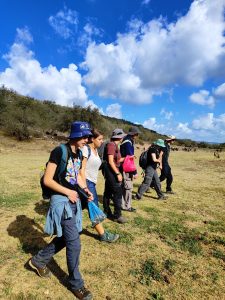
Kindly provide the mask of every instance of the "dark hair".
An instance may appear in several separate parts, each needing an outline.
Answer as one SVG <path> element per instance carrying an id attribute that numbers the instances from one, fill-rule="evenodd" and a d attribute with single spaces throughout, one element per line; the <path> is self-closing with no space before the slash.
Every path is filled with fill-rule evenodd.
<path id="1" fill-rule="evenodd" d="M 91 131 L 92 135 L 92 136 L 89 137 L 88 144 L 92 143 L 92 138 L 94 138 L 94 139 L 104 134 L 102 132 L 98 130 L 93 128 Z"/>

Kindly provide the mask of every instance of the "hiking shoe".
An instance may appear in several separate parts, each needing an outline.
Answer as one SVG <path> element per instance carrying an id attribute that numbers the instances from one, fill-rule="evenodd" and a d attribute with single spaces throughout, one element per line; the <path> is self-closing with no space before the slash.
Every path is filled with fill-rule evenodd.
<path id="1" fill-rule="evenodd" d="M 142 197 L 138 196 L 138 194 L 135 195 L 131 198 L 134 200 L 141 200 L 141 198 Z"/>
<path id="2" fill-rule="evenodd" d="M 177 194 L 171 190 L 172 191 L 166 191 L 167 194 Z"/>
<path id="3" fill-rule="evenodd" d="M 118 240 L 119 236 L 118 234 L 115 234 L 105 231 L 103 235 L 100 236 L 100 241 L 105 242 L 113 243 L 114 242 L 117 240 Z"/>
<path id="4" fill-rule="evenodd" d="M 158 197 L 158 200 L 167 200 L 168 198 L 168 196 L 163 194 L 163 195 Z"/>
<path id="5" fill-rule="evenodd" d="M 48 267 L 47 266 L 43 267 L 42 268 L 36 265 L 32 260 L 32 257 L 28 262 L 29 266 L 34 270 L 35 270 L 40 277 L 47 278 L 51 277 L 51 273 L 52 274 Z"/>
<path id="6" fill-rule="evenodd" d="M 122 216 L 118 217 L 120 218 L 115 218 L 114 221 L 115 222 L 122 224 L 126 223 L 129 221 L 127 219 Z"/>
<path id="7" fill-rule="evenodd" d="M 84 286 L 79 289 L 75 290 L 71 290 L 71 291 L 78 299 L 85 300 L 92 300 L 93 298 L 93 296 L 89 290 L 87 290 Z"/>

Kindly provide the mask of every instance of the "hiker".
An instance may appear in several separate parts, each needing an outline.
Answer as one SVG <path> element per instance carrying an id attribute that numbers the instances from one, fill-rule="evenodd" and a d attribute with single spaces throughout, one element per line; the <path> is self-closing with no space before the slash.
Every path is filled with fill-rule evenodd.
<path id="1" fill-rule="evenodd" d="M 112 132 L 111 141 L 106 145 L 104 153 L 104 158 L 105 164 L 104 162 L 103 172 L 105 180 L 105 186 L 103 198 L 103 203 L 104 211 L 108 217 L 114 221 L 122 224 L 127 222 L 126 218 L 123 217 L 121 213 L 122 199 L 122 186 L 121 186 L 123 178 L 120 169 L 121 162 L 125 159 L 121 157 L 121 154 L 119 149 L 119 145 L 122 141 L 122 140 L 126 135 L 122 129 L 117 128 Z M 110 198 L 112 198 L 114 206 L 114 213 L 113 215 L 110 206 Z"/>
<path id="2" fill-rule="evenodd" d="M 160 181 L 158 176 L 157 169 L 156 171 L 158 164 L 160 169 L 162 168 L 162 163 L 161 159 L 163 152 L 163 150 L 165 147 L 164 141 L 162 139 L 158 139 L 149 147 L 147 155 L 147 166 L 145 170 L 144 179 L 138 190 L 138 191 L 134 197 L 135 200 L 140 200 L 145 192 L 147 191 L 150 186 L 153 179 L 155 183 L 154 186 L 156 192 L 159 200 L 164 200 L 168 197 L 162 193 L 161 188 Z"/>
<path id="3" fill-rule="evenodd" d="M 164 181 L 166 178 L 166 193 L 169 194 L 174 194 L 174 193 L 171 186 L 173 181 L 173 177 L 171 172 L 171 168 L 168 161 L 170 152 L 170 146 L 174 141 L 176 138 L 175 136 L 171 135 L 166 139 L 164 140 L 165 146 L 164 150 L 163 148 L 162 165 L 161 174 L 159 178 L 160 178 L 160 182 Z"/>
<path id="4" fill-rule="evenodd" d="M 134 212 L 137 210 L 131 206 L 132 200 L 133 180 L 133 179 L 137 177 L 137 169 L 136 171 L 130 172 L 124 172 L 123 170 L 123 182 L 122 187 L 123 191 L 122 206 L 122 210 L 130 212 Z M 134 156 L 134 146 L 135 140 L 138 136 L 140 132 L 140 131 L 137 126 L 133 126 L 129 128 L 129 130 L 127 136 L 125 136 L 121 144 L 120 148 L 121 156 L 125 158 L 127 156 Z"/>
<path id="5" fill-rule="evenodd" d="M 89 143 L 82 148 L 83 159 L 82 164 L 81 174 L 83 179 L 86 183 L 89 190 L 93 195 L 93 202 L 99 207 L 98 200 L 98 194 L 97 196 L 96 186 L 99 168 L 102 163 L 97 150 L 102 145 L 103 141 L 103 135 L 99 130 L 94 129 L 91 131 L 92 135 L 89 139 Z M 95 230 L 98 232 L 100 241 L 109 242 L 115 242 L 119 238 L 119 234 L 113 234 L 108 231 L 104 230 L 102 223 L 100 223 L 94 226 Z"/>
<path id="6" fill-rule="evenodd" d="M 78 193 L 74 190 L 77 185 L 88 195 L 90 201 L 94 198 L 84 183 L 80 174 L 80 170 L 82 162 L 82 154 L 80 149 L 86 144 L 91 133 L 89 123 L 77 121 L 72 124 L 68 143 L 66 145 L 68 152 L 66 168 L 59 180 L 57 174 L 57 167 L 60 165 L 62 157 L 62 151 L 61 147 L 57 147 L 51 152 L 44 176 L 44 184 L 51 189 L 52 193 L 50 200 L 50 206 L 47 217 L 45 229 L 50 227 L 51 235 L 55 234 L 56 236 L 48 245 L 29 260 L 29 266 L 33 269 L 42 277 L 51 277 L 51 272 L 47 266 L 53 256 L 66 246 L 66 256 L 69 275 L 68 279 L 71 291 L 78 299 L 89 300 L 93 299 L 91 292 L 85 288 L 83 279 L 79 271 L 79 265 L 80 249 L 81 249 L 79 232 L 76 225 L 79 200 Z"/>

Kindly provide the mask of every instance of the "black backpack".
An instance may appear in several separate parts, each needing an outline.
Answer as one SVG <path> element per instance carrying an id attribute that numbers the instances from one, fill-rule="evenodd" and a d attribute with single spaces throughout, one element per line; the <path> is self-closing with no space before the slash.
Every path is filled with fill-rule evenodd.
<path id="1" fill-rule="evenodd" d="M 149 147 L 148 149 L 142 152 L 139 158 L 139 166 L 144 170 L 146 169 L 148 160 L 148 153 Z"/>

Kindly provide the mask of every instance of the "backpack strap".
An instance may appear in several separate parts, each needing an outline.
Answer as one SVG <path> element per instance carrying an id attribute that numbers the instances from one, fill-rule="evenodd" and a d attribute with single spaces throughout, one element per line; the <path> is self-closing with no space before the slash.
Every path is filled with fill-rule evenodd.
<path id="1" fill-rule="evenodd" d="M 131 140 L 127 139 L 125 140 L 120 144 L 122 145 L 129 142 L 131 144 L 132 146 L 132 144 Z"/>
<path id="2" fill-rule="evenodd" d="M 68 152 L 67 145 L 65 144 L 60 144 L 60 147 L 62 151 L 62 155 L 61 160 L 59 165 L 58 174 L 59 179 L 60 177 L 63 173 L 65 171 L 68 159 Z"/>

